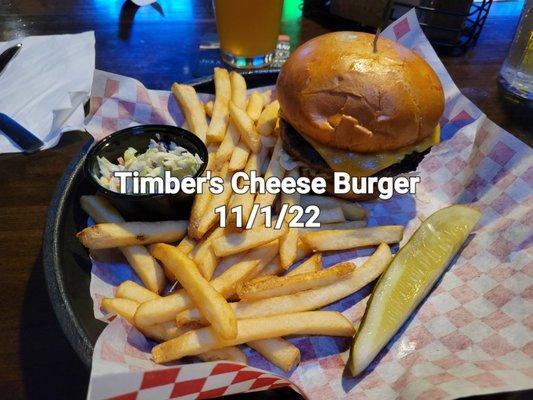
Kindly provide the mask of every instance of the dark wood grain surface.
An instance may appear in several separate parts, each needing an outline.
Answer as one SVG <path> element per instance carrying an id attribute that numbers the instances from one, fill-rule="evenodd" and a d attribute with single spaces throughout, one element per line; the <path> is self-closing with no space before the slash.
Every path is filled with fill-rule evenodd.
<path id="1" fill-rule="evenodd" d="M 53 313 L 46 290 L 40 256 L 43 225 L 46 211 L 56 183 L 70 160 L 88 139 L 86 133 L 66 133 L 57 147 L 31 156 L 12 154 L 0 155 L 0 259 L 1 277 L 0 302 L 0 398 L 84 398 L 89 375 L 65 339 Z M 0 42 L 29 35 L 70 33 L 94 30 L 96 37 L 96 68 L 138 78 L 149 88 L 168 89 L 173 81 L 184 81 L 198 77 L 202 70 L 199 66 L 202 56 L 197 47 L 207 34 L 216 32 L 210 0 L 184 1 L 160 1 L 157 5 L 138 9 L 130 3 L 119 0 L 0 0 Z M 443 56 L 443 60 L 460 89 L 495 122 L 530 144 L 526 127 L 518 123 L 518 118 L 505 110 L 498 95 L 496 77 L 507 51 L 517 23 L 516 6 L 495 4 L 476 47 L 461 57 Z M 300 16 L 297 9 L 298 1 L 285 1 L 294 7 L 285 14 L 281 31 L 290 35 L 292 46 L 329 30 L 332 26 L 321 21 Z"/>

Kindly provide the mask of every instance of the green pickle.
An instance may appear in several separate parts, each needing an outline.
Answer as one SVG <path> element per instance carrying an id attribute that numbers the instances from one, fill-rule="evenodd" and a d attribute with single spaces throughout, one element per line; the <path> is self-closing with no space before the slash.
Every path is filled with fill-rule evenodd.
<path id="1" fill-rule="evenodd" d="M 449 263 L 459 250 L 482 215 L 478 210 L 464 205 L 454 205 L 437 211 L 425 220 L 394 258 L 375 286 L 350 352 L 349 365 L 351 373 L 354 377 L 363 371 L 397 332 L 428 293 L 445 270 Z"/>

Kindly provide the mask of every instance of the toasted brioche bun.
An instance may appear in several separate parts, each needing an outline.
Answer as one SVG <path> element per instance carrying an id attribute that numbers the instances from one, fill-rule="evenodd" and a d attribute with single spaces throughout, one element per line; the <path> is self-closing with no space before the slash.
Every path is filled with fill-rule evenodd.
<path id="1" fill-rule="evenodd" d="M 444 93 L 438 77 L 424 59 L 414 52 L 388 39 L 378 38 L 377 53 L 373 52 L 374 35 L 358 32 L 334 32 L 317 37 L 300 46 L 283 65 L 277 81 L 277 93 L 283 117 L 299 131 L 325 145 L 355 152 L 367 153 L 394 150 L 416 143 L 429 136 L 437 124 L 444 108 Z"/>

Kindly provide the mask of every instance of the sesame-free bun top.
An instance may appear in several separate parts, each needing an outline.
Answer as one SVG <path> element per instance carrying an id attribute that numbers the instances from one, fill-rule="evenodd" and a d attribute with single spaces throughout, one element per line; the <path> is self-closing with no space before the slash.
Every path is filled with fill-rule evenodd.
<path id="1" fill-rule="evenodd" d="M 422 57 L 399 44 L 384 38 L 379 38 L 377 42 L 377 52 L 373 52 L 374 35 L 360 32 L 335 32 L 319 36 L 299 46 L 283 65 L 277 81 L 277 94 L 280 104 L 282 116 L 299 132 L 325 145 L 355 152 L 378 152 L 392 150 L 417 143 L 429 135 L 437 125 L 444 108 L 444 93 L 438 76 Z"/>

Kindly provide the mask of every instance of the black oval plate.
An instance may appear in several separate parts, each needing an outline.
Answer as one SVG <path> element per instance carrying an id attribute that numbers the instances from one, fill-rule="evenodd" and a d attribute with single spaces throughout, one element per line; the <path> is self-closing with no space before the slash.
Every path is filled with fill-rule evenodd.
<path id="1" fill-rule="evenodd" d="M 72 346 L 87 367 L 91 366 L 93 349 L 97 339 L 106 324 L 94 318 L 92 301 L 89 291 L 91 264 L 88 253 L 75 237 L 75 233 L 86 227 L 87 215 L 81 208 L 79 202 L 80 196 L 95 193 L 88 181 L 84 178 L 83 165 L 87 153 L 92 144 L 90 140 L 70 163 L 60 180 L 48 209 L 43 240 L 43 261 L 47 286 L 53 307 L 62 328 Z M 275 83 L 279 70 L 262 70 L 243 73 L 249 88 L 271 85 Z M 198 92 L 214 93 L 213 76 L 191 82 Z"/>

